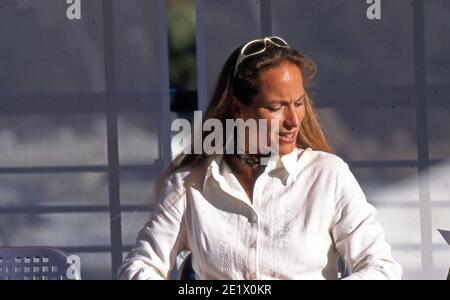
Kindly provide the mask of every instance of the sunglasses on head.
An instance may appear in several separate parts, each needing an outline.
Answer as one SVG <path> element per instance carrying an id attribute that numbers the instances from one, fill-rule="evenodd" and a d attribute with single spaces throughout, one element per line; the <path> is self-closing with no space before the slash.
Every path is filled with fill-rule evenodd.
<path id="1" fill-rule="evenodd" d="M 281 38 L 276 36 L 271 37 L 267 37 L 260 39 L 253 40 L 247 43 L 242 47 L 236 62 L 234 73 L 234 77 L 236 76 L 238 68 L 242 61 L 251 56 L 259 54 L 264 52 L 267 48 L 267 43 L 269 42 L 275 46 L 285 48 L 290 48 L 287 42 Z"/>

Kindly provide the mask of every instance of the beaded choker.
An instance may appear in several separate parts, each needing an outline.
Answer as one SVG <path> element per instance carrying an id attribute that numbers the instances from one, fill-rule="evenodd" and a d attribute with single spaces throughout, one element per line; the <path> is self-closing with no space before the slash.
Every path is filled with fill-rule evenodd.
<path id="1" fill-rule="evenodd" d="M 261 159 L 263 158 L 267 158 L 271 156 L 271 153 L 267 154 L 236 154 L 236 155 L 240 161 L 244 166 L 249 166 L 253 169 L 255 169 L 261 166 Z"/>

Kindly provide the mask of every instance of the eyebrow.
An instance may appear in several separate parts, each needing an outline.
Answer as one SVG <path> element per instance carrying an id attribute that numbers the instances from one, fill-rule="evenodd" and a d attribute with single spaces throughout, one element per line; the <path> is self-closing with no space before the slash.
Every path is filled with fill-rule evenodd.
<path id="1" fill-rule="evenodd" d="M 271 103 L 284 104 L 288 104 L 291 102 L 287 100 L 274 100 L 272 101 L 271 102 Z M 294 101 L 294 103 L 300 101 L 300 100 L 304 100 L 306 96 L 306 93 L 304 93 L 304 94 Z"/>

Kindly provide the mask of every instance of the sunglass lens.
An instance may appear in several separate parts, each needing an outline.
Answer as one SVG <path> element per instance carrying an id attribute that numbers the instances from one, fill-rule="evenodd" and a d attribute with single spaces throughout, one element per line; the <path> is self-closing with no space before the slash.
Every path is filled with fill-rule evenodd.
<path id="1" fill-rule="evenodd" d="M 245 55 L 251 55 L 264 50 L 265 49 L 265 45 L 264 41 L 256 41 L 246 46 L 242 53 Z"/>
<path id="2" fill-rule="evenodd" d="M 285 41 L 280 38 L 276 37 L 273 37 L 270 39 L 272 43 L 276 44 L 278 46 L 285 47 L 283 46 L 288 46 L 288 45 Z"/>

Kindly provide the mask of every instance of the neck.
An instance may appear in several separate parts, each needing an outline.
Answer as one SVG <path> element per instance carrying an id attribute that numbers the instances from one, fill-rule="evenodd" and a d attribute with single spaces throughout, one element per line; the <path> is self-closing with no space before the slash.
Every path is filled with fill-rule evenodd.
<path id="1" fill-rule="evenodd" d="M 247 164 L 243 164 L 241 159 L 236 155 L 225 155 L 225 159 L 228 164 L 236 177 L 241 184 L 250 200 L 253 201 L 253 187 L 258 177 L 264 170 L 263 166 L 257 165 L 259 166 L 251 166 Z"/>
<path id="2" fill-rule="evenodd" d="M 230 166 L 235 174 L 244 175 L 249 178 L 253 178 L 258 176 L 262 171 L 264 166 L 260 166 L 260 160 L 255 157 L 251 157 L 248 155 L 239 155 L 226 155 L 225 158 L 227 162 Z"/>

